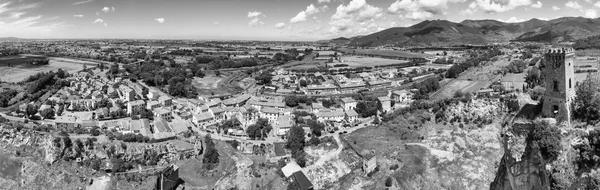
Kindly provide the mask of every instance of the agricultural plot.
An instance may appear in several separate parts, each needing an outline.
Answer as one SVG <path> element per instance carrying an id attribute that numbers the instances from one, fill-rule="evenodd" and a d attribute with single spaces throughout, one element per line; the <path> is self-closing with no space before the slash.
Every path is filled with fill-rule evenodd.
<path id="1" fill-rule="evenodd" d="M 97 63 L 88 61 L 78 60 L 66 58 L 50 58 L 49 57 L 50 61 L 48 65 L 32 65 L 28 64 L 30 60 L 37 59 L 43 59 L 47 57 L 34 56 L 32 55 L 22 55 L 16 56 L 4 57 L 0 58 L 0 80 L 7 82 L 18 82 L 22 81 L 28 77 L 37 73 L 42 72 L 55 71 L 59 69 L 62 69 L 70 73 L 83 69 L 84 64 L 90 67 L 96 66 Z M 10 62 L 11 67 L 7 67 Z"/>
<path id="2" fill-rule="evenodd" d="M 458 78 L 451 81 L 446 85 L 445 85 L 438 91 L 431 96 L 432 99 L 439 99 L 450 98 L 454 96 L 457 91 L 466 92 L 477 92 L 481 89 L 486 88 L 494 82 L 500 80 L 503 76 L 497 72 L 510 63 L 506 60 L 499 60 L 493 63 L 478 67 L 471 68 L 461 74 Z"/>
<path id="3" fill-rule="evenodd" d="M 388 65 L 406 63 L 409 61 L 378 58 L 374 57 L 356 56 L 345 56 L 340 59 L 342 59 L 341 63 L 337 63 L 337 62 L 332 63 L 332 66 L 336 64 L 345 64 L 349 65 L 345 68 L 367 67 L 383 66 Z"/>
<path id="4" fill-rule="evenodd" d="M 380 56 L 394 56 L 412 58 L 420 58 L 431 57 L 431 55 L 424 54 L 420 53 L 416 53 L 404 51 L 390 50 L 386 50 L 366 49 L 359 49 L 339 48 L 341 49 L 337 49 L 345 54 L 349 54 L 353 53 L 358 54 L 368 54 Z"/>

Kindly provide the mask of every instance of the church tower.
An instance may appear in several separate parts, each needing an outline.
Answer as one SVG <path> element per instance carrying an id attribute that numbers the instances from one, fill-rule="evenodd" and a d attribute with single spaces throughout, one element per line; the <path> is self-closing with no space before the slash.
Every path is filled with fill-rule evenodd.
<path id="1" fill-rule="evenodd" d="M 574 67 L 575 51 L 571 48 L 562 48 L 558 49 L 550 49 L 545 53 L 544 58 L 545 68 L 542 69 L 545 76 L 545 84 L 546 90 L 543 99 L 543 104 L 542 115 L 545 117 L 550 117 L 555 118 L 560 122 L 565 121 L 570 122 L 571 118 L 571 104 L 575 97 Z"/>

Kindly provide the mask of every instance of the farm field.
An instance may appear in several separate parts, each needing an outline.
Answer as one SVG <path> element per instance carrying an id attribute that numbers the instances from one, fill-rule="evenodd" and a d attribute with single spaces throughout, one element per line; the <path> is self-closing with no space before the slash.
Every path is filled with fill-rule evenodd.
<path id="1" fill-rule="evenodd" d="M 29 65 L 28 62 L 33 59 L 43 59 L 47 57 L 34 56 L 30 55 L 22 55 L 16 56 L 4 57 L 0 58 L 0 80 L 7 82 L 18 82 L 22 81 L 28 77 L 37 73 L 42 72 L 55 71 L 59 69 L 63 69 L 70 73 L 83 69 L 83 64 L 87 64 L 89 67 L 96 66 L 97 63 L 89 61 L 78 60 L 66 58 L 50 58 L 49 57 L 50 61 L 49 65 Z M 8 67 L 9 61 L 12 67 Z"/>
<path id="2" fill-rule="evenodd" d="M 420 58 L 431 57 L 431 55 L 409 52 L 405 51 L 387 50 L 364 49 L 357 49 L 343 48 L 337 49 L 345 54 L 353 53 L 360 54 L 369 54 L 383 56 L 392 56 L 409 57 Z"/>
<path id="3" fill-rule="evenodd" d="M 471 68 L 461 74 L 458 78 L 451 81 L 446 85 L 445 85 L 438 91 L 431 95 L 431 99 L 437 99 L 452 98 L 457 91 L 466 92 L 476 92 L 483 88 L 487 87 L 495 81 L 499 80 L 503 77 L 499 74 L 496 74 L 496 71 L 500 70 L 510 63 L 506 60 L 502 59 L 493 63 L 478 67 Z"/>
<path id="4" fill-rule="evenodd" d="M 248 76 L 242 72 L 235 72 L 231 73 L 227 72 L 223 72 L 219 78 L 213 75 L 208 75 L 202 78 L 195 77 L 193 81 L 192 80 L 192 85 L 198 90 L 198 94 L 201 95 L 216 96 L 232 94 L 238 93 L 244 90 L 240 86 L 238 82 Z"/>
<path id="5" fill-rule="evenodd" d="M 374 57 L 354 56 L 345 56 L 341 58 L 342 62 L 340 63 L 335 62 L 331 65 L 340 64 L 347 64 L 349 68 L 363 67 L 367 67 L 381 66 L 395 64 L 403 63 L 407 63 L 409 61 L 399 60 L 387 59 Z M 340 68 L 342 67 L 337 67 Z"/>

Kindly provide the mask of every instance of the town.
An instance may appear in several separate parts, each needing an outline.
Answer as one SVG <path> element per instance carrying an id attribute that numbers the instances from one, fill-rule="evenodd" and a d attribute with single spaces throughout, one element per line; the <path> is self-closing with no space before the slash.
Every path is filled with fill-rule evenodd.
<path id="1" fill-rule="evenodd" d="M 587 1 L 552 2 L 530 1 L 445 1 L 441 2 L 376 0 L 293 2 L 236 1 L 112 1 L 81 0 L 48 2 L 0 1 L 0 179 L 1 189 L 170 189 L 218 190 L 405 189 L 600 189 L 600 50 L 600 23 L 595 10 L 600 4 Z"/>

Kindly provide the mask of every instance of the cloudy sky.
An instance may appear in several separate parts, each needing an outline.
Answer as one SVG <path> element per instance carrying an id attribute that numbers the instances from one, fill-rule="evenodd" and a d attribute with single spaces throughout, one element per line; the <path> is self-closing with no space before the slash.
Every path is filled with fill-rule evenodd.
<path id="1" fill-rule="evenodd" d="M 509 22 L 517 22 L 535 18 L 546 20 L 566 16 L 578 16 L 596 18 L 600 13 L 600 0 L 373 0 L 0 0 L 0 37 L 11 36 L 25 38 L 143 38 L 265 40 L 313 40 L 326 39 L 343 36 L 348 37 L 367 34 L 392 27 L 407 26 L 426 20 L 445 19 L 457 22 L 467 19 L 493 19 Z"/>

